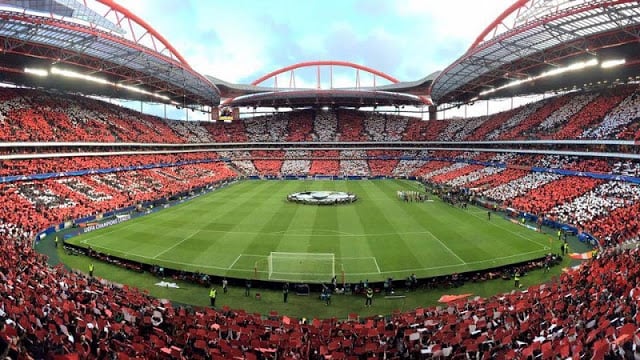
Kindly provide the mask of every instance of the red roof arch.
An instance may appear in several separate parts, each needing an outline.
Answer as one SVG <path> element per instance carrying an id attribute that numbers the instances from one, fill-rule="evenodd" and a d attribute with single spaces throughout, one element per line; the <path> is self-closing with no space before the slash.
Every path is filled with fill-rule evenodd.
<path id="1" fill-rule="evenodd" d="M 283 73 L 297 69 L 316 66 L 338 66 L 347 67 L 367 72 L 385 79 L 393 83 L 398 83 L 399 80 L 383 72 L 369 67 L 345 61 L 325 60 L 321 60 L 317 61 L 310 61 L 293 64 L 271 72 L 253 81 L 250 85 L 257 85 L 268 79 Z"/>
<path id="2" fill-rule="evenodd" d="M 493 37 L 496 34 L 500 25 L 507 26 L 504 22 L 510 15 L 519 10 L 525 7 L 530 0 L 516 0 L 510 7 L 506 9 L 490 24 L 479 34 L 467 51 L 473 49 L 486 39 L 487 35 L 493 33 Z"/>
<path id="3" fill-rule="evenodd" d="M 123 22 L 127 21 L 134 41 L 137 43 L 147 35 L 151 35 L 151 42 L 156 52 L 162 53 L 163 49 L 158 49 L 158 45 L 155 40 L 156 39 L 169 51 L 171 56 L 180 62 L 184 66 L 191 69 L 191 67 L 183 56 L 160 34 L 145 21 L 124 7 L 120 5 L 113 0 L 95 0 L 110 8 L 104 16 L 107 17 L 112 10 L 117 18 L 117 25 L 121 27 Z M 136 37 L 131 21 L 137 24 L 145 30 L 146 32 Z M 87 5 L 85 0 L 84 1 L 85 6 Z"/>

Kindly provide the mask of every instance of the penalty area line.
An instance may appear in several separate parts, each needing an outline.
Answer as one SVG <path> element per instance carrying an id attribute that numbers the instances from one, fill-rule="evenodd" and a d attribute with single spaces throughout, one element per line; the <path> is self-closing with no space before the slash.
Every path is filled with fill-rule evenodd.
<path id="1" fill-rule="evenodd" d="M 182 240 L 178 242 L 172 246 L 164 250 L 152 257 L 152 259 L 156 259 L 160 256 L 175 248 L 181 244 L 188 240 L 201 231 L 199 230 L 197 230 Z"/>
<path id="2" fill-rule="evenodd" d="M 446 250 L 460 261 L 462 265 L 467 265 L 467 262 L 465 261 L 450 248 L 441 240 L 439 238 L 429 231 L 425 229 L 426 233 L 427 233 L 434 239 L 441 244 L 441 246 L 445 248 Z"/>
<path id="3" fill-rule="evenodd" d="M 377 261 L 376 257 L 372 257 L 378 273 L 379 275 L 381 272 L 381 270 L 377 262 Z"/>
<path id="4" fill-rule="evenodd" d="M 227 270 L 231 270 L 243 255 L 241 254 L 237 256 L 237 257 L 227 269 Z"/>

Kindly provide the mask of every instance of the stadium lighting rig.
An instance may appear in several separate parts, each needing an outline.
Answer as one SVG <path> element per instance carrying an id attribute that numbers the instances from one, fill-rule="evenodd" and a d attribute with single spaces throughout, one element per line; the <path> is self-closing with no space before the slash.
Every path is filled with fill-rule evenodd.
<path id="1" fill-rule="evenodd" d="M 47 71 L 43 69 L 25 68 L 24 71 L 25 73 L 34 75 L 42 77 L 45 77 L 49 75 L 48 71 Z"/>
<path id="2" fill-rule="evenodd" d="M 564 73 L 577 71 L 600 65 L 601 68 L 610 68 L 622 65 L 626 63 L 626 59 L 618 59 L 606 60 L 601 63 L 596 59 L 594 58 L 590 60 L 578 62 L 564 67 L 560 67 L 543 72 L 536 76 L 532 76 L 522 79 L 515 80 L 504 85 L 479 92 L 479 96 L 485 96 L 501 90 L 527 83 L 537 80 L 549 77 L 557 76 Z M 477 100 L 476 96 L 473 100 Z"/>
<path id="3" fill-rule="evenodd" d="M 617 59 L 615 60 L 607 60 L 602 62 L 601 65 L 602 68 L 609 68 L 617 66 L 623 65 L 627 62 L 626 61 L 625 59 Z"/>
<path id="4" fill-rule="evenodd" d="M 112 82 L 103 78 L 93 76 L 84 74 L 69 70 L 52 67 L 49 71 L 45 69 L 31 68 L 24 68 L 24 73 L 44 77 L 51 75 L 55 75 L 82 80 L 105 85 L 110 85 L 119 88 L 125 89 L 129 91 L 150 96 L 167 101 L 171 101 L 173 103 L 169 97 L 161 94 L 155 93 L 129 85 Z"/>

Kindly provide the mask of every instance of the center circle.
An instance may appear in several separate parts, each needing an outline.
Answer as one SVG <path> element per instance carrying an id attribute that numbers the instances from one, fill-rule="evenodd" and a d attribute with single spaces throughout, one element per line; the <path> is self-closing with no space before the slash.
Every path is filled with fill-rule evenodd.
<path id="1" fill-rule="evenodd" d="M 352 203 L 357 200 L 357 196 L 354 194 L 346 192 L 334 191 L 306 191 L 289 194 L 287 197 L 287 201 L 304 204 L 317 205 L 328 205 Z"/>

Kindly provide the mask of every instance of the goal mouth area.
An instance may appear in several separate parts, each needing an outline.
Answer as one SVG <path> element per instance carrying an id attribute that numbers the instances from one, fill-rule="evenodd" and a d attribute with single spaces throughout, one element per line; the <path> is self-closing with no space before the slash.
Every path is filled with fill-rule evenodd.
<path id="1" fill-rule="evenodd" d="M 272 252 L 267 256 L 268 274 L 267 280 L 272 281 L 296 281 L 319 282 L 326 282 L 336 276 L 335 262 L 335 253 L 287 252 Z"/>
<path id="2" fill-rule="evenodd" d="M 348 192 L 334 191 L 305 191 L 303 192 L 298 192 L 287 195 L 287 201 L 303 204 L 312 205 L 323 205 L 346 204 L 353 203 L 358 199 L 356 195 Z"/>

